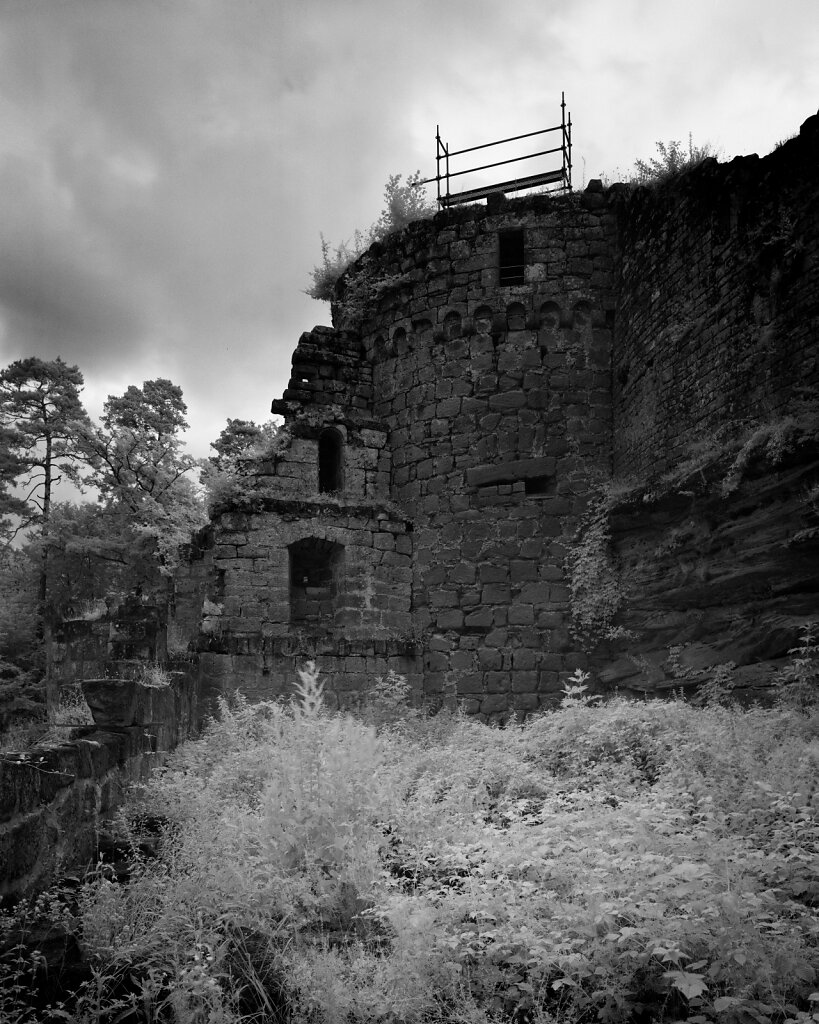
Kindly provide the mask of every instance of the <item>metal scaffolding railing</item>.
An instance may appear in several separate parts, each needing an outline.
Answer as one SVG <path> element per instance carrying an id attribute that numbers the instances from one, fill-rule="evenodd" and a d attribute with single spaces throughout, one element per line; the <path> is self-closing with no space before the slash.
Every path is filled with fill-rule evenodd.
<path id="1" fill-rule="evenodd" d="M 494 193 L 506 193 L 541 187 L 553 191 L 571 191 L 572 149 L 572 129 L 571 114 L 566 111 L 565 94 L 561 93 L 561 123 L 553 127 L 453 151 L 441 139 L 440 126 L 436 126 L 436 175 L 418 184 L 426 184 L 436 181 L 438 205 L 443 208 L 484 199 Z M 450 192 L 450 182 L 453 178 L 523 161 L 551 155 L 561 153 L 561 166 L 515 178 L 454 192 Z M 451 170 L 450 161 L 466 154 L 550 133 L 560 133 L 560 145 L 550 148 L 459 170 Z"/>

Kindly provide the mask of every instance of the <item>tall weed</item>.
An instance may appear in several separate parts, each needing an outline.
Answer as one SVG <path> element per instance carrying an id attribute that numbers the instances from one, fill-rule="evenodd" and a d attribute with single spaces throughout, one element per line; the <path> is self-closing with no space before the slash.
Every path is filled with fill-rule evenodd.
<path id="1" fill-rule="evenodd" d="M 289 1021 L 301 1024 L 356 1022 L 690 1021 L 694 1024 L 805 1024 L 816 1019 L 819 960 L 819 796 L 816 716 L 788 706 L 771 710 L 588 698 L 582 676 L 569 681 L 561 708 L 525 723 L 495 730 L 456 713 L 394 721 L 395 704 L 402 692 L 395 679 L 382 686 L 378 724 L 325 710 L 315 669 L 307 668 L 292 704 L 225 702 L 202 740 L 184 745 L 141 793 L 136 809 L 167 821 L 157 859 L 140 859 L 137 833 L 129 885 L 116 885 L 101 874 L 84 885 L 77 902 L 75 927 L 111 999 L 127 991 L 145 1019 L 202 1022 Z"/>

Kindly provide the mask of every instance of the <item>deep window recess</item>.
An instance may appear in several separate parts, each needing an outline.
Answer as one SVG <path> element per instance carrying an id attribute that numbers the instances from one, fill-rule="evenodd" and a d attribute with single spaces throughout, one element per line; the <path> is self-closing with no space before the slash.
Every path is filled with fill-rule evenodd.
<path id="1" fill-rule="evenodd" d="M 555 493 L 556 488 L 554 478 L 547 476 L 541 476 L 537 477 L 529 477 L 525 479 L 525 493 L 528 495 L 546 495 Z"/>
<path id="2" fill-rule="evenodd" d="M 318 450 L 319 472 L 319 492 L 324 493 L 340 492 L 343 488 L 343 440 L 339 431 L 333 428 L 328 428 L 320 432 Z"/>
<path id="3" fill-rule="evenodd" d="M 502 286 L 519 285 L 524 283 L 524 232 L 522 228 L 499 231 L 499 284 Z"/>
<path id="4" fill-rule="evenodd" d="M 306 538 L 289 546 L 290 573 L 290 600 L 291 622 L 332 625 L 340 583 L 343 560 L 343 546 L 321 538 Z"/>

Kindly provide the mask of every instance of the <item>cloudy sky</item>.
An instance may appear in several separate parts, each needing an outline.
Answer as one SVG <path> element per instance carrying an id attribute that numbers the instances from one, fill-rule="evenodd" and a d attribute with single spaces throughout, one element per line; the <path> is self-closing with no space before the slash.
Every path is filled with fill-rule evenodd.
<path id="1" fill-rule="evenodd" d="M 335 243 L 370 225 L 380 214 L 384 184 L 391 173 L 434 172 L 436 123 L 452 149 L 549 126 L 558 121 L 562 89 L 574 121 L 575 185 L 655 154 L 655 140 L 708 141 L 726 157 L 767 152 L 819 107 L 819 7 L 816 0 L 287 0 L 0 0 L 0 360 L 61 357 L 84 371 L 88 411 L 97 416 L 107 395 L 161 375 L 182 386 L 189 409 L 191 452 L 202 456 L 229 416 L 263 421 L 289 378 L 290 357 L 301 332 L 329 320 L 329 308 L 302 293 L 320 256 L 320 233 Z"/>

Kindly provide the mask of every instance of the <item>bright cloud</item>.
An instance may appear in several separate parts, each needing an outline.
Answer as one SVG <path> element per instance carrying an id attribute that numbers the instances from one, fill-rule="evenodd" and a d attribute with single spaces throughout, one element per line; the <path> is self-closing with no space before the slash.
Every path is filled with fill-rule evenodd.
<path id="1" fill-rule="evenodd" d="M 655 140 L 693 137 L 722 147 L 724 156 L 769 149 L 816 110 L 819 93 L 819 27 L 814 0 L 794 0 L 774 6 L 755 0 L 620 0 L 520 0 L 511 7 L 486 0 L 174 0 L 64 0 L 54 3 L 7 0 L 0 7 L 0 350 L 3 363 L 30 354 L 79 364 L 88 382 L 89 407 L 147 377 L 169 376 L 185 390 L 195 452 L 203 455 L 228 416 L 263 420 L 288 381 L 291 354 L 300 333 L 329 318 L 329 310 L 303 295 L 319 253 L 319 233 L 338 242 L 376 220 L 389 173 L 434 172 L 434 126 L 456 147 L 556 124 L 563 89 L 574 118 L 577 183 L 653 155 Z"/>

